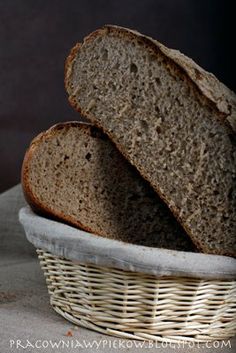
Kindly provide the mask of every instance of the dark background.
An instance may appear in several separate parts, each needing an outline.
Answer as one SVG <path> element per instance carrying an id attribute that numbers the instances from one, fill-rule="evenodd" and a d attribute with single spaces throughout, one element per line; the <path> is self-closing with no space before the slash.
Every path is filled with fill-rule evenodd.
<path id="1" fill-rule="evenodd" d="M 103 0 L 40 0 L 0 0 L 0 159 L 0 192 L 20 181 L 20 169 L 25 150 L 32 138 L 41 131 L 59 121 L 79 119 L 79 115 L 73 111 L 68 104 L 63 82 L 63 74 L 64 60 L 72 46 L 90 32 L 107 23 L 120 25 L 134 28 L 161 41 L 168 46 L 180 49 L 206 69 L 212 72 L 232 89 L 236 91 L 234 41 L 230 39 L 234 33 L 234 10 L 232 1 L 204 0 L 122 0 L 115 1 Z"/>

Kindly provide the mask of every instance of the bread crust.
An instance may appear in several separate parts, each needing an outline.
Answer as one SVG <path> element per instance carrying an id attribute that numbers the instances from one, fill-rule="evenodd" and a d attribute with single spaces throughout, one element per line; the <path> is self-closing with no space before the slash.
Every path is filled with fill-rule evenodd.
<path id="1" fill-rule="evenodd" d="M 87 36 L 82 44 L 78 43 L 73 47 L 66 61 L 65 70 L 65 85 L 68 95 L 68 99 L 71 105 L 74 109 L 100 129 L 106 133 L 127 160 L 136 167 L 122 146 L 115 142 L 114 135 L 110 131 L 105 131 L 102 125 L 98 123 L 96 117 L 89 111 L 83 110 L 76 100 L 76 97 L 70 94 L 70 79 L 77 54 L 82 47 L 84 43 L 92 41 L 99 36 L 103 36 L 112 32 L 129 39 L 137 39 L 153 54 L 162 53 L 171 66 L 173 66 L 180 76 L 186 78 L 191 86 L 193 86 L 200 100 L 216 113 L 219 123 L 224 126 L 228 134 L 235 138 L 236 128 L 236 95 L 217 79 L 213 74 L 209 73 L 196 64 L 195 62 L 178 51 L 166 47 L 162 44 L 149 37 L 143 35 L 136 31 L 117 26 L 109 25 L 105 26 L 93 32 Z M 178 209 L 169 202 L 158 187 L 150 186 L 156 191 L 159 196 L 167 205 L 175 217 L 185 230 L 190 237 L 192 241 L 200 251 L 211 254 L 212 252 L 197 240 L 190 229 L 179 216 Z M 236 256 L 235 252 L 226 251 L 218 249 L 214 253 L 219 255 Z M 140 167 L 138 170 L 142 177 L 150 183 L 145 174 L 145 170 Z"/>
<path id="2" fill-rule="evenodd" d="M 74 127 L 79 128 L 83 131 L 90 136 L 95 136 L 104 139 L 109 138 L 98 129 L 91 124 L 77 121 L 69 121 L 71 122 L 60 123 L 56 124 L 47 130 L 41 133 L 33 139 L 30 145 L 25 154 L 22 166 L 21 173 L 21 182 L 24 195 L 26 200 L 31 207 L 36 213 L 56 220 L 63 221 L 67 224 L 75 226 L 88 232 L 94 232 L 94 230 L 72 217 L 61 212 L 55 210 L 42 203 L 33 192 L 30 186 L 29 177 L 29 168 L 30 162 L 34 154 L 34 152 L 41 143 L 41 142 L 54 136 L 62 129 Z M 100 231 L 96 231 L 96 234 L 105 237 L 107 236 Z"/>

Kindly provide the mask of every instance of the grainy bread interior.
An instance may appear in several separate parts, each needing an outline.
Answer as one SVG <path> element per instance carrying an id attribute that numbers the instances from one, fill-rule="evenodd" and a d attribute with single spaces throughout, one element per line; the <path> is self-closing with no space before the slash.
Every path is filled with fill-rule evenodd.
<path id="1" fill-rule="evenodd" d="M 236 143 L 234 130 L 236 99 L 234 94 L 211 74 L 207 73 L 189 59 L 140 34 L 119 27 L 107 26 L 87 36 L 82 45 L 75 46 L 67 60 L 65 81 L 71 104 L 85 116 L 107 133 L 124 155 L 152 185 L 180 221 L 198 247 L 208 253 L 236 255 Z"/>
<path id="2" fill-rule="evenodd" d="M 71 224 L 100 235 L 142 245 L 163 247 L 171 249 L 184 250 L 194 250 L 194 246 L 184 231 L 174 218 L 166 206 L 147 183 L 143 180 L 139 174 L 124 158 L 109 139 L 99 130 L 91 125 L 72 122 L 57 125 L 37 137 L 32 143 L 25 157 L 22 170 L 22 183 L 26 197 L 34 209 L 62 219 Z"/>

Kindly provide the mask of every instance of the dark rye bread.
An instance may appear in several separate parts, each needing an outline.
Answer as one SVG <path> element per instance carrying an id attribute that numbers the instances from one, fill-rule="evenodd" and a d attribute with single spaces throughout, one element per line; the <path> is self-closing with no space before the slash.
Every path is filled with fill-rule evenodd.
<path id="1" fill-rule="evenodd" d="M 184 231 L 174 218 L 166 206 L 139 174 L 124 158 L 105 134 L 98 129 L 88 124 L 75 122 L 57 124 L 34 139 L 26 153 L 22 169 L 22 185 L 27 200 L 35 211 L 56 218 L 83 229 L 99 235 L 132 243 L 181 250 L 194 250 L 194 246 Z"/>
<path id="2" fill-rule="evenodd" d="M 94 124 L 105 131 L 123 154 L 149 182 L 179 220 L 198 248 L 207 253 L 236 256 L 236 140 L 235 136 L 236 124 L 236 98 L 234 93 L 216 79 L 214 75 L 208 73 L 178 51 L 169 49 L 158 42 L 137 32 L 115 26 L 105 26 L 86 37 L 82 44 L 77 44 L 72 50 L 66 62 L 65 83 L 71 104 Z"/>

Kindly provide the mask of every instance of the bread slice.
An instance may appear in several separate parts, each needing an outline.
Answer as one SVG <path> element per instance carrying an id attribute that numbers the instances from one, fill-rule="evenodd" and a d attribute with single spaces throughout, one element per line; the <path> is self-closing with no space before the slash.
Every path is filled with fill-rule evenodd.
<path id="1" fill-rule="evenodd" d="M 109 139 L 98 129 L 88 124 L 75 122 L 57 124 L 34 139 L 26 153 L 22 169 L 22 185 L 27 200 L 35 211 L 58 218 L 68 223 L 96 234 L 128 242 L 150 246 L 155 246 L 179 250 L 194 250 L 194 246 L 182 228 L 176 221 L 166 206 L 147 183 L 143 180 L 139 174 L 124 158 Z"/>
<path id="2" fill-rule="evenodd" d="M 137 32 L 111 25 L 102 28 L 89 35 L 84 41 L 73 48 L 66 62 L 65 83 L 71 104 L 94 124 L 105 131 L 123 154 L 149 182 L 179 220 L 198 248 L 207 253 L 236 256 L 236 118 L 236 96 L 213 75 L 205 71 L 178 51 L 169 49 L 158 42 Z"/>

